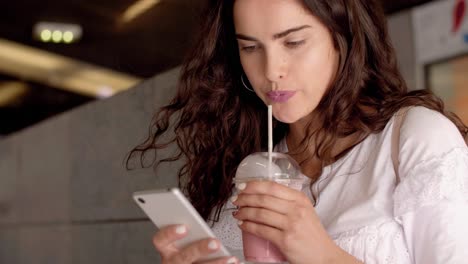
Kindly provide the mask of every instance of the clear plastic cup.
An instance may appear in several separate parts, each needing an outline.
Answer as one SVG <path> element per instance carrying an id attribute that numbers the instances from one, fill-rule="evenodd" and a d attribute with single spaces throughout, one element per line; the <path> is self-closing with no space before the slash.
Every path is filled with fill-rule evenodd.
<path id="1" fill-rule="evenodd" d="M 237 169 L 234 181 L 235 185 L 255 180 L 271 180 L 297 190 L 301 190 L 305 181 L 304 177 L 300 174 L 300 167 L 294 159 L 285 153 L 272 152 L 271 168 L 269 164 L 268 152 L 258 152 L 250 155 L 243 159 Z M 246 261 L 257 263 L 285 263 L 287 260 L 277 247 L 271 242 L 247 232 L 242 232 L 243 246 L 244 256 Z"/>

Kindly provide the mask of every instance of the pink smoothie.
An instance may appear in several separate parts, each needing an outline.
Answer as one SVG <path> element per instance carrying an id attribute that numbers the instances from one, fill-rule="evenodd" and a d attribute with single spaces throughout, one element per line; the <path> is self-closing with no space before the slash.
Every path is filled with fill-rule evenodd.
<path id="1" fill-rule="evenodd" d="M 285 186 L 298 190 L 301 190 L 305 180 L 305 176 L 300 173 L 300 167 L 294 159 L 287 154 L 276 152 L 272 152 L 270 157 L 268 152 L 257 152 L 250 155 L 243 159 L 237 169 L 234 181 L 235 185 L 252 181 L 274 181 Z M 242 232 L 243 240 L 243 250 L 245 259 L 249 262 L 266 263 L 283 263 L 287 262 L 285 257 L 275 245 L 271 242 L 246 232 Z"/>
<path id="2" fill-rule="evenodd" d="M 243 248 L 245 260 L 250 262 L 273 263 L 279 263 L 287 261 L 285 257 L 275 245 L 271 242 L 247 232 L 242 232 L 243 238 L 242 236 L 243 242 Z"/>

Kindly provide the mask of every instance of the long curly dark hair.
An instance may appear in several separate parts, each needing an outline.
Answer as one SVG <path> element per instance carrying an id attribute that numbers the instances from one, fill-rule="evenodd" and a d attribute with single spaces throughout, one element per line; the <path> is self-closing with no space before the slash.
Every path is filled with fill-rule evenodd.
<path id="1" fill-rule="evenodd" d="M 204 219 L 218 220 L 221 209 L 232 194 L 233 178 L 238 165 L 244 157 L 254 152 L 265 151 L 266 108 L 263 102 L 253 93 L 243 88 L 240 78 L 243 72 L 240 62 L 233 20 L 233 10 L 234 0 L 210 0 L 197 39 L 183 64 L 177 94 L 169 104 L 161 108 L 154 117 L 147 140 L 131 151 L 126 163 L 135 155 L 139 156 L 141 166 L 157 166 L 161 163 L 184 159 L 184 164 L 178 173 L 179 184 Z M 396 57 L 388 34 L 385 15 L 379 3 L 374 0 L 304 0 L 305 5 L 331 32 L 335 47 L 340 55 L 340 62 L 335 79 L 314 111 L 322 122 L 320 129 L 308 132 L 308 138 L 314 137 L 317 144 L 315 155 L 325 164 L 332 163 L 348 152 L 349 148 L 337 154 L 332 154 L 332 148 L 338 139 L 357 133 L 365 136 L 382 131 L 389 120 L 400 108 L 415 105 L 427 107 L 443 114 L 456 124 L 464 138 L 467 134 L 467 128 L 455 115 L 444 110 L 443 102 L 429 91 L 423 90 L 408 92 L 407 86 L 397 67 Z M 156 155 L 150 164 L 144 164 L 145 154 L 156 153 L 174 143 L 178 145 L 178 152 L 173 157 L 162 159 Z M 274 128 L 275 144 L 287 135 L 289 125 L 275 121 Z"/>

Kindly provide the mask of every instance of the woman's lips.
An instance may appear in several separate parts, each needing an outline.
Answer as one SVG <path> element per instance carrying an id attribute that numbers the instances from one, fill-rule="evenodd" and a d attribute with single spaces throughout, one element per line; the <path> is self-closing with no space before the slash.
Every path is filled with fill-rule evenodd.
<path id="1" fill-rule="evenodd" d="M 267 93 L 268 98 L 273 102 L 279 103 L 283 103 L 289 100 L 290 98 L 294 96 L 296 92 L 294 91 L 272 91 Z"/>

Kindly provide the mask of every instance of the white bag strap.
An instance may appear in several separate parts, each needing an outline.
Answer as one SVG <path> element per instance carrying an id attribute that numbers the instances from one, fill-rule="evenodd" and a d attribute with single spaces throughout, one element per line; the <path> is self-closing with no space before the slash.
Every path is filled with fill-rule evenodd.
<path id="1" fill-rule="evenodd" d="M 404 120 L 409 109 L 409 107 L 405 107 L 398 110 L 394 117 L 394 121 L 392 133 L 391 144 L 392 142 L 391 149 L 391 156 L 395 173 L 397 177 L 396 182 L 398 183 L 400 179 L 399 174 L 399 152 L 400 134 L 400 130 L 402 123 Z"/>

